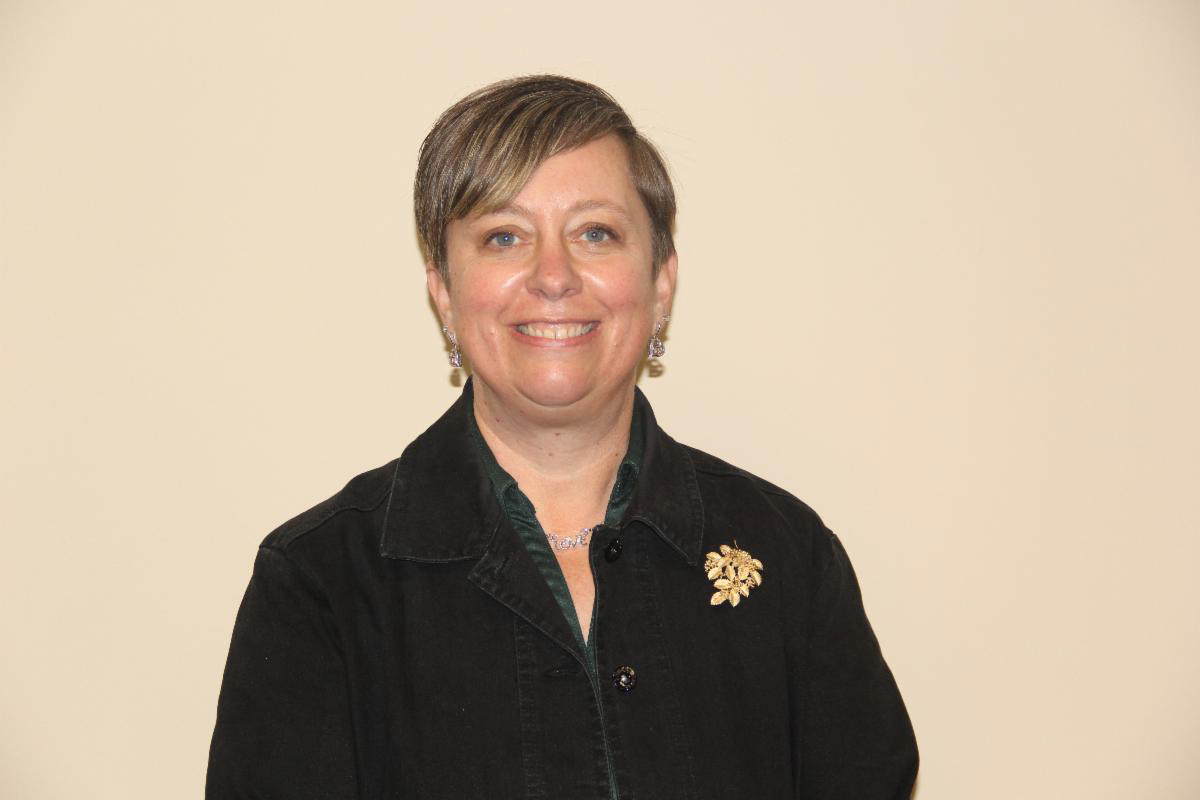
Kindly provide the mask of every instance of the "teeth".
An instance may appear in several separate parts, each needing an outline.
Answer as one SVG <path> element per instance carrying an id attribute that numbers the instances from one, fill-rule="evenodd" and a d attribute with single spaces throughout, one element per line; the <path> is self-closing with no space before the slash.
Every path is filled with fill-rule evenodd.
<path id="1" fill-rule="evenodd" d="M 540 324 L 532 325 L 526 324 L 517 326 L 517 330 L 523 334 L 536 337 L 557 340 L 567 339 L 577 337 L 589 332 L 595 327 L 595 323 L 588 323 L 584 324 Z"/>

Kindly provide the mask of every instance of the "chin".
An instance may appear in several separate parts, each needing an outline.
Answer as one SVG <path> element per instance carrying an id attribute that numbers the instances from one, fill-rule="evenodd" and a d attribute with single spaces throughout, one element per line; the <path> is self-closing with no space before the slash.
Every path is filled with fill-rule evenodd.
<path id="1" fill-rule="evenodd" d="M 591 381 L 564 375 L 542 376 L 522 382 L 519 387 L 520 394 L 531 402 L 547 408 L 567 407 L 586 399 L 594 387 Z"/>
<path id="2" fill-rule="evenodd" d="M 630 387 L 635 373 L 632 367 L 626 377 L 610 369 L 598 371 L 591 365 L 579 364 L 567 365 L 562 363 L 553 365 L 542 364 L 535 368 L 509 371 L 503 370 L 484 372 L 477 369 L 475 373 L 477 381 L 487 386 L 488 391 L 500 401 L 517 407 L 524 406 L 531 412 L 533 406 L 553 413 L 555 409 L 586 408 L 593 402 L 603 403 L 623 388 Z"/>

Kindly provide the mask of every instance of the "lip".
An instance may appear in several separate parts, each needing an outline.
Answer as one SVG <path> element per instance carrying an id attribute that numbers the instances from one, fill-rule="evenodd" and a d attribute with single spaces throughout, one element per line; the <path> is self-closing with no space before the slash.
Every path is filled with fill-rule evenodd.
<path id="1" fill-rule="evenodd" d="M 525 321 L 510 327 L 514 335 L 522 342 L 531 346 L 552 347 L 566 347 L 575 346 L 587 342 L 595 336 L 601 324 L 596 320 L 574 319 L 560 319 L 552 320 L 542 319 Z M 530 328 L 539 331 L 543 334 L 553 334 L 559 338 L 531 333 Z"/>

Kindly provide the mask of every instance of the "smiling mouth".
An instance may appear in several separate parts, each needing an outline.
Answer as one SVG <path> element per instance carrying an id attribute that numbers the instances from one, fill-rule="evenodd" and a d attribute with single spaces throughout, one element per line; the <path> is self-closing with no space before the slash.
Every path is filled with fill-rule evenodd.
<path id="1" fill-rule="evenodd" d="M 587 323 L 528 323 L 515 326 L 518 332 L 528 336 L 554 340 L 561 340 L 575 338 L 587 334 L 597 327 L 598 322 L 589 322 Z"/>

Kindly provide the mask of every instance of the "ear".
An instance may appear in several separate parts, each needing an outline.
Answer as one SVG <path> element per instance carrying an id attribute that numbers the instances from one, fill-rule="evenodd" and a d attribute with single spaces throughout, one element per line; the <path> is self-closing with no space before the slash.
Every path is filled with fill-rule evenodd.
<path id="1" fill-rule="evenodd" d="M 432 262 L 427 262 L 426 267 L 427 288 L 443 325 L 452 331 L 454 330 L 453 317 L 449 291 L 445 278 Z"/>
<path id="2" fill-rule="evenodd" d="M 670 256 L 663 262 L 654 280 L 656 296 L 656 320 L 668 315 L 671 311 L 676 285 L 678 260 L 676 253 L 672 252 Z"/>

